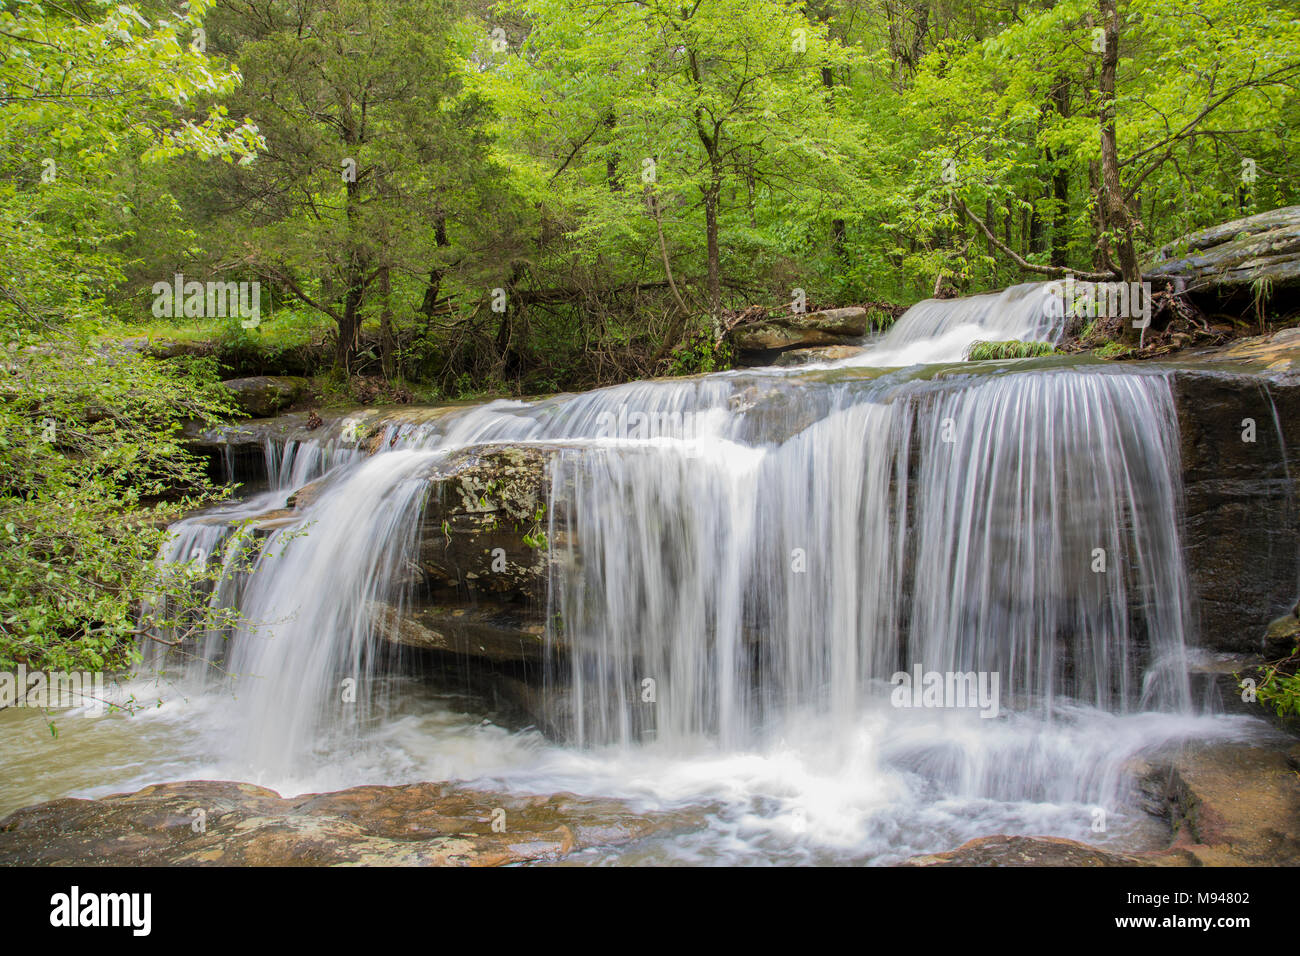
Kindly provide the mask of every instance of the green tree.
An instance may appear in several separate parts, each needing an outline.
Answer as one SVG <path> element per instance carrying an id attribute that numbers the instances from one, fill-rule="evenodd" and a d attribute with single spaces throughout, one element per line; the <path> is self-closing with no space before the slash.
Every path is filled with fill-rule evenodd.
<path id="1" fill-rule="evenodd" d="M 124 273 L 117 246 L 128 230 L 131 212 L 114 176 L 126 164 L 169 160 L 187 152 L 236 163 L 251 161 L 259 141 L 253 125 L 233 123 L 219 105 L 196 113 L 190 105 L 202 98 L 223 96 L 238 82 L 238 74 L 202 54 L 202 15 L 210 4 L 193 1 L 187 13 L 152 19 L 128 4 L 81 4 L 73 8 L 32 3 L 7 4 L 0 12 L 6 52 L 0 59 L 0 145 L 0 245 L 6 265 L 0 278 L 0 320 L 5 331 L 0 372 L 0 667 L 23 661 L 38 667 L 99 667 L 125 664 L 138 629 L 141 598 L 161 591 L 194 598 L 184 577 L 157 569 L 152 559 L 164 533 L 158 525 L 208 493 L 200 468 L 181 447 L 180 426 L 187 419 L 211 420 L 224 410 L 209 368 L 177 370 L 134 354 L 100 352 L 93 346 L 109 293 Z"/>

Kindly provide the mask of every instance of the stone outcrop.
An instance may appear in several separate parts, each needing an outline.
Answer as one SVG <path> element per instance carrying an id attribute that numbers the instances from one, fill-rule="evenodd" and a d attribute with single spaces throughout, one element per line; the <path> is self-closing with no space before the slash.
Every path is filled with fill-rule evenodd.
<path id="1" fill-rule="evenodd" d="M 222 386 L 231 393 L 237 407 L 248 415 L 255 418 L 269 417 L 291 406 L 307 395 L 310 385 L 308 379 L 292 376 L 255 376 L 246 378 L 233 379 L 222 382 Z"/>
<path id="2" fill-rule="evenodd" d="M 832 345 L 825 346 L 791 349 L 783 352 L 771 363 L 778 367 L 796 367 L 802 365 L 839 361 L 859 355 L 865 349 L 860 345 Z"/>
<path id="3" fill-rule="evenodd" d="M 496 602 L 544 607 L 552 544 L 547 537 L 550 462 L 557 449 L 545 446 L 483 446 L 460 450 L 432 465 L 428 478 L 430 485 L 420 536 L 418 563 L 431 594 L 441 597 L 490 596 Z"/>
<path id="4" fill-rule="evenodd" d="M 1296 479 L 1300 474 L 1300 377 L 1288 373 L 1244 375 L 1230 370 L 1226 362 L 1209 362 L 1178 370 L 1174 376 L 1174 393 L 1179 420 L 1186 514 L 1185 545 L 1204 646 L 1220 651 L 1264 653 L 1268 624 L 1295 606 L 1300 570 L 1296 516 Z M 1300 359 L 1299 339 L 1288 354 Z M 1280 361 L 1272 351 L 1270 365 Z"/>
<path id="5" fill-rule="evenodd" d="M 1144 862 L 1133 855 L 1115 853 L 1087 844 L 1063 838 L 995 835 L 973 839 L 953 850 L 909 858 L 900 865 L 910 867 L 952 867 L 967 866 L 1000 867 L 1054 866 L 1089 867 L 1139 866 Z"/>
<path id="6" fill-rule="evenodd" d="M 0 821 L 0 865 L 119 866 L 192 865 L 259 866 L 408 865 L 486 866 L 552 862 L 587 848 L 617 846 L 660 833 L 702 826 L 702 812 L 649 813 L 633 810 L 617 800 L 582 798 L 567 794 L 534 797 L 463 790 L 448 784 L 420 783 L 401 786 L 364 786 L 336 792 L 286 798 L 253 784 L 217 781 L 189 781 L 157 785 L 97 800 L 62 799 L 18 810 Z"/>
<path id="7" fill-rule="evenodd" d="M 1133 769 L 1146 799 L 1146 810 L 1168 821 L 1173 837 L 1169 852 L 1189 855 L 1193 865 L 1218 866 L 1243 865 L 1300 866 L 1300 745 L 1280 736 L 1272 743 L 1249 744 L 1232 742 L 1198 745 L 1172 753 L 1154 755 Z"/>
<path id="8" fill-rule="evenodd" d="M 807 313 L 792 313 L 741 324 L 730 331 L 730 338 L 739 354 L 740 365 L 768 364 L 782 353 L 788 350 L 830 346 L 858 346 L 867 330 L 869 313 L 864 307 L 848 307 Z"/>
<path id="9" fill-rule="evenodd" d="M 1274 290 L 1300 288 L 1300 206 L 1290 206 L 1232 221 L 1199 231 L 1167 245 L 1158 252 L 1155 263 L 1146 271 L 1147 276 L 1177 279 L 1190 292 L 1216 292 L 1223 295 L 1249 291 L 1254 283 L 1261 280 L 1270 283 Z"/>

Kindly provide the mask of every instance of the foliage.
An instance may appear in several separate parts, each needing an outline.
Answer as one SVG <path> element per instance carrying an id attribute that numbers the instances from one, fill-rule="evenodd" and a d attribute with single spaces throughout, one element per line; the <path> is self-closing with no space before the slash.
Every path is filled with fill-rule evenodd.
<path id="1" fill-rule="evenodd" d="M 731 368 L 734 361 L 733 348 L 729 342 L 718 340 L 711 330 L 701 330 L 691 335 L 673 351 L 668 370 L 669 376 L 685 376 L 719 371 Z"/>
<path id="2" fill-rule="evenodd" d="M 1127 358 L 1134 354 L 1135 350 L 1131 347 L 1116 341 L 1110 341 L 1093 351 L 1093 355 L 1098 358 L 1104 360 L 1115 360 Z"/>
<path id="3" fill-rule="evenodd" d="M 1280 716 L 1300 717 L 1300 647 L 1295 647 L 1289 657 L 1279 661 L 1272 662 L 1262 667 L 1256 690 L 1257 698 L 1261 704 Z"/>
<path id="4" fill-rule="evenodd" d="M 95 668 L 124 665 L 132 646 L 143 596 L 177 589 L 177 577 L 153 567 L 166 520 L 211 495 L 198 463 L 184 452 L 179 429 L 186 419 L 211 422 L 228 410 L 209 364 L 174 368 L 129 352 L 97 351 L 91 343 L 106 310 L 105 297 L 126 273 L 120 246 L 132 232 L 132 206 L 115 177 L 124 170 L 170 161 L 184 152 L 233 163 L 249 161 L 259 142 L 255 126 L 233 123 L 219 104 L 195 112 L 193 100 L 228 95 L 239 76 L 189 45 L 210 2 L 191 2 L 186 13 L 147 17 L 137 5 L 86 3 L 74 9 L 30 3 L 5 4 L 0 13 L 8 53 L 0 59 L 4 107 L 0 112 L 0 250 L 6 265 L 0 280 L 0 321 L 4 329 L 0 373 L 0 667 L 21 661 L 40 668 Z"/>

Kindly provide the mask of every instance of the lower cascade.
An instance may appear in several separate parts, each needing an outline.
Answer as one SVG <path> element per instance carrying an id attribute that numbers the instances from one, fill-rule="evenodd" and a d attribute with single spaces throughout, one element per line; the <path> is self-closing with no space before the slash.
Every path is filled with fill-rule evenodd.
<path id="1" fill-rule="evenodd" d="M 715 814 L 709 831 L 661 851 L 685 860 L 847 858 L 885 863 L 989 832 L 1049 833 L 1097 841 L 1096 808 L 1141 842 L 1128 762 L 1146 749 L 1170 740 L 1240 733 L 1240 719 L 1207 713 L 1190 689 L 1189 651 L 1197 642 L 1183 542 L 1179 434 L 1169 372 L 1047 362 L 973 370 L 950 364 L 985 331 L 1049 340 L 1060 331 L 1038 311 L 1036 286 L 1007 293 L 915 307 L 888 336 L 848 363 L 633 384 L 534 402 L 499 401 L 430 419 L 389 422 L 368 456 L 321 441 L 275 445 L 266 454 L 268 491 L 177 524 L 161 562 L 222 568 L 211 601 L 238 612 L 239 624 L 169 650 L 168 634 L 144 641 L 145 663 L 130 692 L 164 697 L 157 720 L 184 725 L 188 743 L 168 766 L 300 792 L 363 783 L 488 779 L 509 790 L 606 794 L 662 805 L 709 805 Z M 526 684 L 544 729 L 511 730 L 474 712 L 472 686 L 431 688 L 411 659 L 379 636 L 381 614 L 403 616 L 417 591 L 431 469 L 468 448 L 536 447 L 550 454 L 536 528 L 546 560 L 540 659 L 511 678 Z M 901 352 L 928 365 L 889 367 Z"/>

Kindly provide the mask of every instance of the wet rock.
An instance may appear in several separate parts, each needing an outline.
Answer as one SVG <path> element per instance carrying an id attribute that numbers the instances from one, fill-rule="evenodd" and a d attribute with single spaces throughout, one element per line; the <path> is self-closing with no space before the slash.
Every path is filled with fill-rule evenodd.
<path id="1" fill-rule="evenodd" d="M 808 364 L 838 361 L 860 354 L 864 349 L 862 345 L 832 345 L 826 346 L 793 349 L 782 352 L 772 364 L 779 367 L 791 367 Z"/>
<path id="2" fill-rule="evenodd" d="M 478 446 L 460 450 L 434 464 L 428 478 L 431 485 L 421 528 L 418 563 L 432 592 L 455 592 L 461 595 L 486 594 L 544 608 L 552 542 L 547 539 L 550 463 L 557 450 L 548 446 Z"/>
<path id="3" fill-rule="evenodd" d="M 1167 245 L 1158 252 L 1155 265 L 1146 271 L 1148 275 L 1175 277 L 1185 282 L 1188 290 L 1194 292 L 1209 290 L 1228 292 L 1249 288 L 1260 279 L 1270 282 L 1274 289 L 1300 286 L 1300 206 L 1290 206 L 1221 224 L 1192 234 Z"/>
<path id="4" fill-rule="evenodd" d="M 255 376 L 246 378 L 233 379 L 222 382 L 223 387 L 231 392 L 238 408 L 253 418 L 269 417 L 290 406 L 306 395 L 310 387 L 309 381 L 304 378 L 288 376 Z"/>
<path id="5" fill-rule="evenodd" d="M 1268 624 L 1295 606 L 1300 564 L 1296 523 L 1296 476 L 1300 474 L 1300 382 L 1290 376 L 1270 377 L 1217 370 L 1212 363 L 1196 368 L 1182 368 L 1174 373 L 1174 397 L 1178 417 L 1185 496 L 1185 546 L 1204 647 L 1218 651 L 1263 654 Z"/>
<path id="6" fill-rule="evenodd" d="M 1264 639 L 1263 657 L 1271 660 L 1288 656 L 1300 645 L 1300 616 L 1296 616 L 1300 606 L 1271 622 L 1266 631 Z"/>
<path id="7" fill-rule="evenodd" d="M 953 850 L 940 853 L 913 857 L 903 862 L 901 866 L 924 867 L 971 866 L 1000 867 L 1051 866 L 1092 867 L 1143 866 L 1145 861 L 1135 856 L 1111 852 L 1088 844 L 1062 838 L 995 835 L 972 840 Z"/>
<path id="8" fill-rule="evenodd" d="M 511 608 L 491 607 L 412 607 L 399 609 L 390 604 L 375 608 L 373 619 L 378 633 L 391 643 L 415 649 L 441 651 L 498 662 L 513 661 L 541 661 L 545 651 L 545 627 L 540 617 Z"/>
<path id="9" fill-rule="evenodd" d="M 698 828 L 703 820 L 693 812 L 636 813 L 620 801 L 582 798 L 566 794 L 532 797 L 475 791 L 437 783 L 359 787 L 336 792 L 287 798 L 252 784 L 218 781 L 189 781 L 149 786 L 137 792 L 94 800 L 62 799 L 19 810 L 0 821 L 0 865 L 226 865 L 230 866 L 403 865 L 492 866 L 555 861 L 585 847 L 622 845 L 657 833 Z"/>
<path id="10" fill-rule="evenodd" d="M 1292 764 L 1297 745 L 1280 737 L 1256 744 L 1233 742 L 1191 746 L 1183 750 L 1151 757 L 1140 781 L 1159 813 L 1169 821 L 1174 837 L 1172 849 L 1188 853 L 1200 865 L 1300 865 L 1300 775 Z"/>

